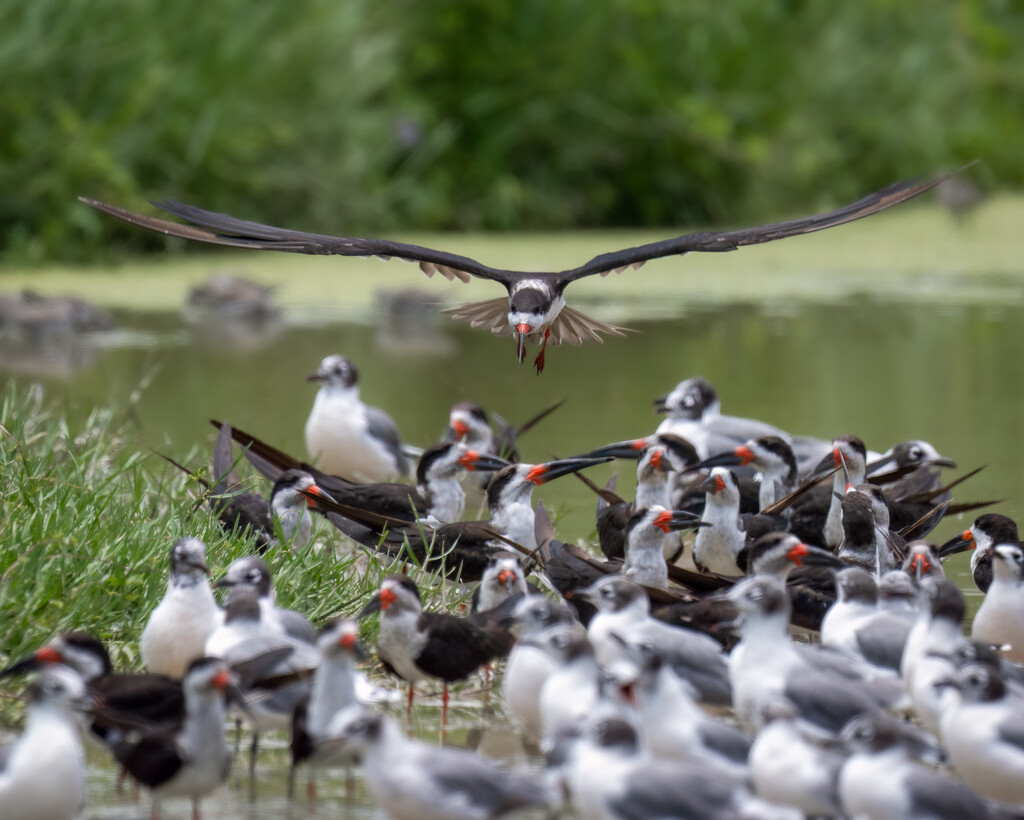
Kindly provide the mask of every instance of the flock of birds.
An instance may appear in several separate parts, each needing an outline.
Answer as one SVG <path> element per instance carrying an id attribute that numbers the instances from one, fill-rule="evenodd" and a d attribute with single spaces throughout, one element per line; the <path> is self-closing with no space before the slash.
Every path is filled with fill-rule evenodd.
<path id="1" fill-rule="evenodd" d="M 319 769 L 359 770 L 375 803 L 392 817 L 482 820 L 522 809 L 571 810 L 582 820 L 680 818 L 996 818 L 1024 813 L 1024 556 L 1014 521 L 996 513 L 981 514 L 969 529 L 939 547 L 925 537 L 944 515 L 987 505 L 954 503 L 941 471 L 956 466 L 925 441 L 911 441 L 874 454 L 852 435 L 826 442 L 791 435 L 762 422 L 722 415 L 715 389 L 703 379 L 689 378 L 654 404 L 667 417 L 651 436 L 601 446 L 577 457 L 534 464 L 520 462 L 517 439 L 556 407 L 517 428 L 498 425 L 476 403 L 455 404 L 444 439 L 421 453 L 404 444 L 388 415 L 361 402 L 357 368 L 343 356 L 328 356 L 310 378 L 322 383 L 305 431 L 312 465 L 219 421 L 207 502 L 226 530 L 250 532 L 258 553 L 237 559 L 211 587 L 204 543 L 186 536 L 171 546 L 168 591 L 149 617 L 138 644 L 147 672 L 115 672 L 102 642 L 85 632 L 66 632 L 0 671 L 0 677 L 32 674 L 24 733 L 0 752 L 0 814 L 22 818 L 74 818 L 85 800 L 80 730 L 110 751 L 123 773 L 151 791 L 154 817 L 165 799 L 190 798 L 197 818 L 201 799 L 226 781 L 233 756 L 225 728 L 229 715 L 249 724 L 252 789 L 261 732 L 282 731 L 291 735 L 290 794 L 304 765 L 308 798 L 314 800 Z M 543 766 L 512 773 L 473 751 L 423 743 L 402 727 L 399 693 L 372 681 L 360 668 L 359 620 L 380 613 L 376 653 L 388 672 L 409 684 L 405 713 L 410 726 L 416 684 L 442 684 L 442 727 L 447 722 L 448 686 L 502 662 L 501 704 L 530 747 L 544 749 Z M 336 617 L 316 631 L 302 614 L 276 606 L 270 565 L 275 545 L 298 550 L 308 543 L 315 514 L 394 569 L 355 617 Z M 538 485 L 616 458 L 637 461 L 635 500 L 594 485 L 601 556 L 561 540 L 532 492 Z M 466 614 L 431 613 L 407 568 L 416 565 L 435 583 L 477 584 Z M 962 592 L 943 575 L 941 559 L 970 548 L 975 582 L 987 594 L 966 638 Z M 231 451 L 237 441 L 256 470 L 273 482 L 270 498 L 243 490 Z M 486 494 L 487 520 L 463 521 L 467 490 Z M 794 641 L 794 630 L 820 633 L 820 643 Z M 413 471 L 416 483 L 386 483 Z"/>

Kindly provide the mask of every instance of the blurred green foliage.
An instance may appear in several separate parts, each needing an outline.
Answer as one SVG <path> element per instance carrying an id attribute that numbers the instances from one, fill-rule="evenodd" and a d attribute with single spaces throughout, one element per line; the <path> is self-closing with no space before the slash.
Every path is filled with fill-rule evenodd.
<path id="1" fill-rule="evenodd" d="M 298 0 L 290 4 L 186 0 L 37 0 L 0 6 L 0 255 L 10 262 L 95 259 L 123 247 L 159 247 L 164 240 L 115 223 L 76 203 L 80 193 L 138 207 L 146 197 L 174 197 L 262 221 L 337 233 L 409 229 L 500 229 L 697 224 L 799 213 L 858 196 L 883 184 L 983 159 L 971 175 L 988 188 L 1021 186 L 1024 170 L 1017 157 L 1024 124 L 1024 61 L 1014 58 L 1014 44 L 1024 42 L 1024 6 L 1011 0 L 870 0 L 846 5 L 795 0 L 686 0 L 523 0 L 498 4 L 490 0 Z"/>

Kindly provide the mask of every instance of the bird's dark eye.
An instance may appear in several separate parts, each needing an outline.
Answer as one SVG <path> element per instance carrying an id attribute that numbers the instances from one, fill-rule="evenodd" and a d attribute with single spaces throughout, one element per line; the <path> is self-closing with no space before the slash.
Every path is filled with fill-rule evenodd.
<path id="1" fill-rule="evenodd" d="M 914 447 L 910 449 L 908 456 L 912 459 L 916 461 L 921 459 L 923 454 L 920 448 Z"/>
<path id="2" fill-rule="evenodd" d="M 261 573 L 257 570 L 253 569 L 248 573 L 247 577 L 250 583 L 254 585 L 258 583 L 261 577 Z"/>

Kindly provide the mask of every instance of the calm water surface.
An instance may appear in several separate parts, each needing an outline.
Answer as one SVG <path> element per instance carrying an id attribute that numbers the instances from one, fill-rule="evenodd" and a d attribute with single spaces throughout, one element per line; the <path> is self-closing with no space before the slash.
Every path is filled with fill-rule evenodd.
<path id="1" fill-rule="evenodd" d="M 748 304 L 696 308 L 671 321 L 631 321 L 639 333 L 599 345 L 549 350 L 547 371 L 540 377 L 515 361 L 513 343 L 434 318 L 412 328 L 377 319 L 363 324 L 288 322 L 265 334 L 231 334 L 223 327 L 196 327 L 174 314 L 119 315 L 120 332 L 95 346 L 51 356 L 39 372 L 40 349 L 33 350 L 34 370 L 7 351 L 0 358 L 1 371 L 20 384 L 40 383 L 47 397 L 80 418 L 96 405 L 132 406 L 128 414 L 138 447 L 155 447 L 179 458 L 207 459 L 212 435 L 207 419 L 225 419 L 292 453 L 304 455 L 303 427 L 316 388 L 303 380 L 327 353 L 345 353 L 361 368 L 363 399 L 389 411 L 407 441 L 426 447 L 442 434 L 451 404 L 471 398 L 516 424 L 562 398 L 566 405 L 523 438 L 524 460 L 541 461 L 654 431 L 658 421 L 650 402 L 687 376 L 702 375 L 717 385 L 725 413 L 762 418 L 792 432 L 823 437 L 855 433 L 876 451 L 908 438 L 924 438 L 959 463 L 958 473 L 986 464 L 986 470 L 963 486 L 960 499 L 1007 499 L 995 509 L 1020 519 L 1024 494 L 1024 473 L 1019 466 L 1024 417 L 1020 411 L 1024 377 L 1024 309 L 1016 298 L 920 304 L 860 298 L 838 304 L 813 302 L 769 308 Z M 240 764 L 229 786 L 208 803 L 207 817 L 246 818 L 308 816 L 306 804 L 289 805 L 283 796 L 287 760 L 283 738 L 261 763 L 260 800 L 248 802 Z M 570 540 L 592 537 L 594 497 L 580 482 L 567 477 L 534 493 L 555 511 L 560 537 Z M 95 754 L 88 817 L 147 817 L 148 803 L 114 797 L 111 768 Z M 463 745 L 482 728 L 498 738 L 493 755 L 516 764 L 526 760 L 502 721 L 481 724 L 478 709 L 466 708 L 452 740 Z M 346 805 L 343 780 L 322 778 L 319 815 L 377 816 L 360 788 L 354 805 Z M 970 520 L 944 521 L 932 536 L 939 541 L 964 528 Z M 427 710 L 421 717 L 423 734 L 437 742 L 436 718 Z M 970 590 L 964 556 L 947 567 Z M 166 817 L 187 816 L 187 804 L 168 804 Z M 630 470 L 619 465 L 620 489 L 631 492 Z M 610 467 L 592 471 L 601 484 L 615 471 Z"/>

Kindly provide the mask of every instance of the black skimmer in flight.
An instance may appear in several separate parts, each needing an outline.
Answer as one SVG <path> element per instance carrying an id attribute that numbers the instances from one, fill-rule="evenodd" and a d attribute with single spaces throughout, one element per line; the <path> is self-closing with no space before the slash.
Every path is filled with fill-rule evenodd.
<path id="1" fill-rule="evenodd" d="M 336 237 L 273 227 L 175 202 L 158 202 L 156 206 L 191 225 L 135 213 L 91 199 L 81 198 L 84 203 L 131 223 L 169 235 L 226 246 L 322 255 L 395 257 L 418 263 L 423 273 L 468 282 L 472 276 L 496 282 L 507 290 L 507 297 L 460 305 L 446 310 L 454 318 L 499 335 L 514 335 L 519 360 L 523 362 L 527 338 L 542 344 L 534 363 L 538 373 L 544 369 L 546 344 L 580 344 L 586 340 L 601 341 L 601 334 L 622 335 L 626 329 L 591 318 L 565 304 L 564 292 L 569 285 L 581 278 L 638 268 L 650 260 L 695 252 L 720 252 L 831 228 L 874 214 L 923 193 L 947 179 L 948 175 L 928 181 L 897 183 L 843 207 L 818 215 L 733 231 L 694 233 L 599 255 L 583 265 L 563 272 L 532 272 L 496 269 L 456 254 L 388 240 Z M 745 434 L 739 442 L 753 436 Z"/>

